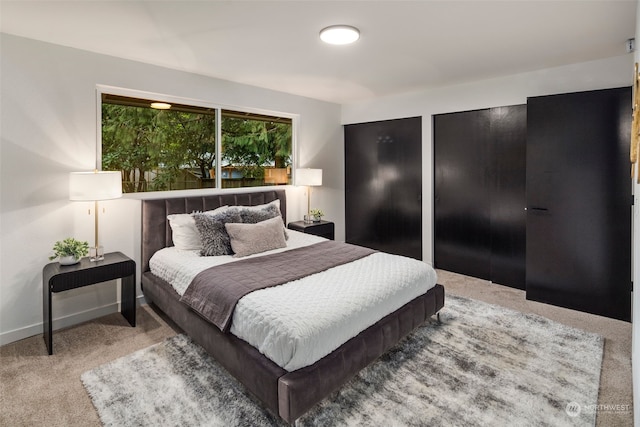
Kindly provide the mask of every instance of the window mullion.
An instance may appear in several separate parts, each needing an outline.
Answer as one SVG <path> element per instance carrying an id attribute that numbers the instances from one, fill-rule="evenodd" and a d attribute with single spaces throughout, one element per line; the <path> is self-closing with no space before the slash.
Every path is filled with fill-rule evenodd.
<path id="1" fill-rule="evenodd" d="M 215 187 L 219 189 L 222 188 L 221 158 L 222 156 L 222 116 L 220 108 L 216 108 L 215 110 L 216 120 L 215 118 L 216 128 L 216 139 L 215 168 Z"/>

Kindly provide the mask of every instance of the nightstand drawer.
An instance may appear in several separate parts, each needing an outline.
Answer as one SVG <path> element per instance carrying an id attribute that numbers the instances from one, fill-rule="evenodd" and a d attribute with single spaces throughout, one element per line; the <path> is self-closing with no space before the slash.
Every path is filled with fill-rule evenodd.
<path id="1" fill-rule="evenodd" d="M 306 234 L 310 234 L 315 235 L 329 239 L 334 241 L 335 235 L 335 223 L 328 221 L 323 221 L 310 223 L 306 223 L 303 221 L 296 221 L 288 224 L 289 229 L 302 232 Z"/>

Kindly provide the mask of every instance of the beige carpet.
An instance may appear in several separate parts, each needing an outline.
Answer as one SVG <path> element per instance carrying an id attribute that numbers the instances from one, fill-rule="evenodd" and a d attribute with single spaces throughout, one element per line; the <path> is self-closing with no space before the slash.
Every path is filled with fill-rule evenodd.
<path id="1" fill-rule="evenodd" d="M 173 336 L 176 332 L 163 317 L 147 306 L 139 308 L 136 328 L 131 328 L 121 315 L 114 314 L 80 325 L 54 332 L 54 356 L 48 356 L 41 334 L 0 348 L 0 426 L 18 426 L 46 425 L 51 426 L 100 426 L 97 414 L 80 380 L 80 376 L 83 372 Z M 455 274 L 439 271 L 439 283 L 443 284 L 448 293 L 465 296 L 525 312 L 532 312 L 571 326 L 600 334 L 606 339 L 599 396 L 597 418 L 597 426 L 633 426 L 631 370 L 631 325 L 632 324 L 524 300 L 524 292 Z"/>

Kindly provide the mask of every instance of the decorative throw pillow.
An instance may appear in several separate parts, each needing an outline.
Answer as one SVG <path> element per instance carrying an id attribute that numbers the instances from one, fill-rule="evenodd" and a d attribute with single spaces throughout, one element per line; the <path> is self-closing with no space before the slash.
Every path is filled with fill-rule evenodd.
<path id="1" fill-rule="evenodd" d="M 172 232 L 172 239 L 175 247 L 182 250 L 201 250 L 202 246 L 200 236 L 193 217 L 193 213 L 189 214 L 172 214 L 167 216 Z M 203 213 L 207 214 L 216 214 L 228 208 L 228 206 L 223 206 Z"/>
<path id="2" fill-rule="evenodd" d="M 281 211 L 280 209 L 281 203 L 279 199 L 275 199 L 275 200 L 265 204 L 250 206 L 241 206 L 247 208 L 251 210 L 256 210 L 271 209 L 275 208 L 280 216 L 281 216 Z"/>
<path id="3" fill-rule="evenodd" d="M 237 209 L 240 214 L 242 219 L 242 223 L 253 224 L 276 217 L 282 218 L 280 207 L 280 200 L 277 199 L 269 203 L 253 206 L 244 206 L 230 207 L 230 209 Z M 288 238 L 283 222 L 282 230 L 286 241 Z"/>
<path id="4" fill-rule="evenodd" d="M 228 205 L 225 205 L 221 206 L 212 210 L 204 211 L 203 213 L 212 215 L 218 213 L 219 213 L 227 209 L 228 209 L 229 206 Z M 198 212 L 194 212 L 191 214 L 196 213 L 200 213 Z"/>
<path id="5" fill-rule="evenodd" d="M 273 204 L 266 204 L 268 205 L 252 206 L 243 206 L 231 207 L 231 209 L 237 209 L 241 216 L 243 223 L 255 223 L 263 221 L 280 215 L 279 209 Z"/>
<path id="6" fill-rule="evenodd" d="M 172 232 L 172 239 L 175 247 L 182 250 L 199 250 L 201 247 L 201 243 L 199 234 L 195 225 L 195 222 L 191 214 L 173 214 L 167 216 Z"/>
<path id="7" fill-rule="evenodd" d="M 230 238 L 230 244 L 232 249 L 235 253 L 234 257 L 242 257 L 274 249 L 286 247 L 286 242 L 282 231 L 283 227 L 282 217 L 278 216 L 261 222 L 251 224 L 239 223 L 226 223 L 225 227 Z"/>
<path id="8" fill-rule="evenodd" d="M 237 223 L 241 222 L 240 214 L 234 209 L 229 208 L 221 212 L 212 215 L 205 213 L 197 213 L 193 215 L 194 220 L 200 236 L 202 246 L 200 253 L 203 256 L 210 256 L 229 255 L 233 253 L 230 243 L 229 236 L 225 228 L 225 223 Z"/>

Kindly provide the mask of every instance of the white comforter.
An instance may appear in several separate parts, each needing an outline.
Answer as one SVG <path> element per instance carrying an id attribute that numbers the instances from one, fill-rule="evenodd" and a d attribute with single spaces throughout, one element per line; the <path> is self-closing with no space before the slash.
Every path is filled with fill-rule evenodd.
<path id="1" fill-rule="evenodd" d="M 267 357 L 286 370 L 291 371 L 313 364 L 371 325 L 433 287 L 436 282 L 436 272 L 426 263 L 409 258 L 383 253 L 375 253 L 356 261 L 282 285 L 256 291 L 242 298 L 238 303 L 234 312 L 231 333 L 251 344 Z M 150 260 L 150 268 L 154 274 L 170 283 L 178 294 L 182 295 L 195 275 L 209 267 L 239 260 L 230 256 L 210 257 L 201 257 L 195 252 L 180 251 L 172 247 L 157 252 Z M 259 256 L 308 245 L 324 240 L 318 237 L 288 230 L 290 237 L 285 248 L 254 255 Z"/>

